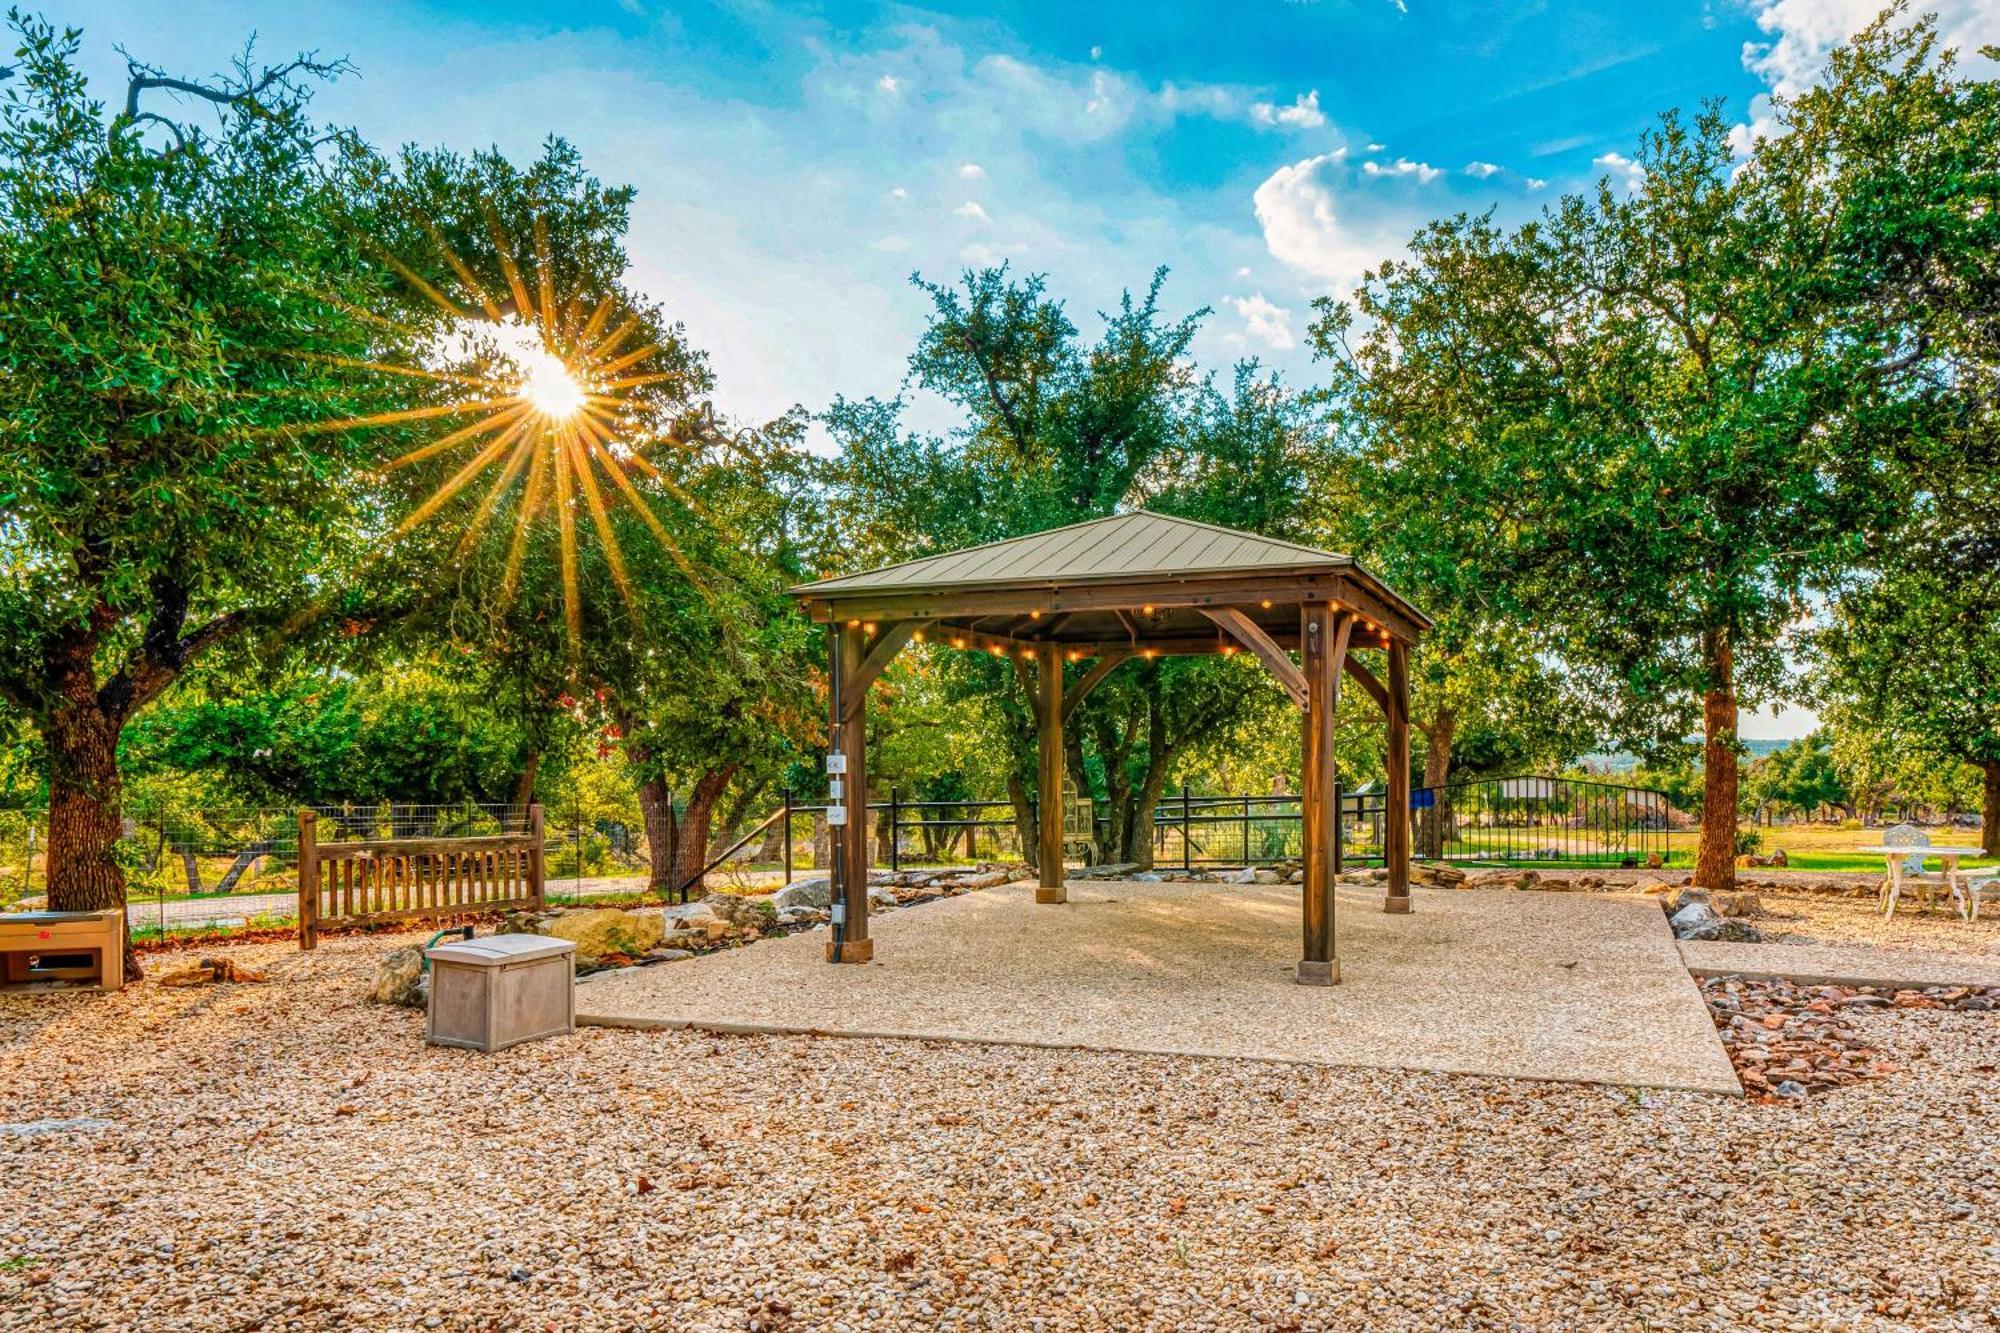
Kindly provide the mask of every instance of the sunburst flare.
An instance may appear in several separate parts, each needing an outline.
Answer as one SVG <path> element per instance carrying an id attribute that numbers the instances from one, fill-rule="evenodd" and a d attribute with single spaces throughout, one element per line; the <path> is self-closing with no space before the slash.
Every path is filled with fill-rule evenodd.
<path id="1" fill-rule="evenodd" d="M 448 318 L 427 365 L 343 361 L 352 368 L 427 379 L 446 389 L 450 401 L 322 423 L 303 429 L 328 432 L 433 423 L 441 433 L 382 465 L 385 474 L 433 460 L 458 460 L 435 490 L 405 514 L 382 546 L 388 550 L 463 494 L 477 494 L 457 549 L 464 556 L 512 503 L 512 523 L 498 595 L 503 608 L 518 596 L 533 523 L 549 516 L 557 535 L 566 632 L 572 660 L 580 654 L 583 618 L 579 574 L 580 510 L 599 544 L 605 567 L 625 604 L 638 614 L 637 598 L 612 519 L 614 505 L 631 509 L 687 578 L 701 580 L 635 480 L 635 472 L 693 511 L 696 501 L 643 455 L 640 434 L 682 445 L 671 431 L 636 427 L 644 410 L 638 391 L 683 377 L 659 344 L 637 337 L 645 321 L 607 296 L 589 309 L 559 296 L 544 220 L 534 221 L 533 257 L 524 265 L 489 209 L 485 226 L 505 287 L 490 292 L 433 226 L 425 226 L 462 291 L 450 294 L 395 257 L 383 255 L 389 267 Z M 711 416 L 696 411 L 697 433 L 707 434 Z"/>

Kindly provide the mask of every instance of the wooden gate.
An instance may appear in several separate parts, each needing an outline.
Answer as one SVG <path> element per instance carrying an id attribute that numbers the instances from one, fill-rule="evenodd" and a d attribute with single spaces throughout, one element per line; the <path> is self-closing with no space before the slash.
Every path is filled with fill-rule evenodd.
<path id="1" fill-rule="evenodd" d="M 543 810 L 539 804 L 529 806 L 526 832 L 481 836 L 319 842 L 316 813 L 308 809 L 299 811 L 299 925 L 301 949 L 315 948 L 321 927 L 383 922 L 518 908 L 541 908 L 544 901 Z"/>

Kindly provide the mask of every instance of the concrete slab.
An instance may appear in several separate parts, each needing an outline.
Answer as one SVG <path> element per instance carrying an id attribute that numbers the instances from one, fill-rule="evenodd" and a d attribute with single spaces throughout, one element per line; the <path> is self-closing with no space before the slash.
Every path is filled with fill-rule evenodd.
<path id="1" fill-rule="evenodd" d="M 1802 983 L 1913 989 L 1933 987 L 2000 987 L 2000 957 L 1856 946 L 1801 945 L 1777 943 L 1752 944 L 1686 941 L 1678 946 L 1690 972 L 1697 976 L 1736 976 L 1760 980 L 1788 980 Z"/>
<path id="2" fill-rule="evenodd" d="M 1739 1093 L 1740 1087 L 1655 903 L 1592 895 L 1418 890 L 1412 915 L 1384 915 L 1379 890 L 1342 888 L 1336 918 L 1342 985 L 1316 988 L 1294 982 L 1301 930 L 1297 887 L 1075 882 L 1066 905 L 1035 905 L 1032 884 L 1011 885 L 888 913 L 872 922 L 876 962 L 861 967 L 826 964 L 823 930 L 588 982 L 577 990 L 580 1024 L 938 1039 L 1427 1070 Z"/>

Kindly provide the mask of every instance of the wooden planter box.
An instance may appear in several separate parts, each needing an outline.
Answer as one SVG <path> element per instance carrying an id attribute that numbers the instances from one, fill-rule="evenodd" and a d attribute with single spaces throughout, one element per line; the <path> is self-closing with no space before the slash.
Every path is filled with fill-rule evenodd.
<path id="1" fill-rule="evenodd" d="M 9 991 L 78 988 L 120 991 L 124 983 L 125 912 L 119 908 L 91 912 L 33 912 L 0 916 L 0 988 Z"/>
<path id="2" fill-rule="evenodd" d="M 534 1039 L 569 1033 L 574 1029 L 574 944 L 566 940 L 514 933 L 440 945 L 426 951 L 431 970 L 427 1033 L 429 1043 L 491 1052 Z"/>

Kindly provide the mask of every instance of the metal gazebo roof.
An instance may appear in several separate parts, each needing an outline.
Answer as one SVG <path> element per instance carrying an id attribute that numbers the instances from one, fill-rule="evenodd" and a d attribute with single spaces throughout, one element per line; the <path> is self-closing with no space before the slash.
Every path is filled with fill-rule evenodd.
<path id="1" fill-rule="evenodd" d="M 1158 641 L 1162 646 L 1213 635 L 1199 607 L 1239 605 L 1280 634 L 1296 632 L 1298 603 L 1309 600 L 1337 601 L 1369 616 L 1400 638 L 1413 640 L 1430 626 L 1427 618 L 1348 555 L 1142 509 L 794 587 L 790 591 L 820 619 L 920 617 L 1019 642 L 1097 643 Z M 1145 606 L 1149 623 L 1135 626 L 1127 613 Z"/>

